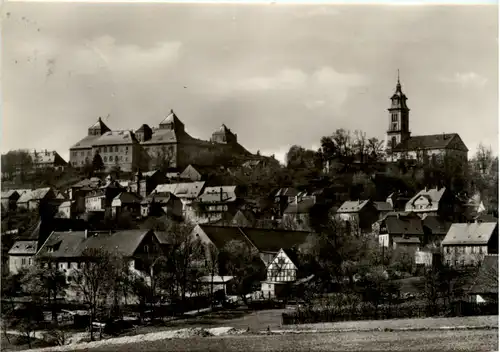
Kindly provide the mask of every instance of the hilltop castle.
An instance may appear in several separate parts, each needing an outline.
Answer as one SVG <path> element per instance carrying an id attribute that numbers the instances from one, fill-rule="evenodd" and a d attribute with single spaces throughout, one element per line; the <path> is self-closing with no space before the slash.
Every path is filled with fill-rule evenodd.
<path id="1" fill-rule="evenodd" d="M 442 158 L 444 156 L 449 156 L 463 163 L 467 163 L 467 157 L 468 149 L 460 137 L 457 133 L 446 133 L 430 135 L 412 136 L 409 127 L 410 123 L 409 118 L 409 109 L 407 105 L 407 97 L 403 92 L 399 77 L 399 70 L 398 77 L 395 93 L 391 97 L 391 104 L 389 110 L 388 129 L 386 133 L 386 147 L 392 160 L 397 160 L 403 158 L 408 158 L 420 160 L 425 162 Z"/>
<path id="2" fill-rule="evenodd" d="M 75 167 L 81 167 L 92 162 L 96 153 L 100 156 L 107 170 L 118 164 L 123 171 L 133 171 L 139 169 L 145 170 L 151 168 L 156 159 L 166 159 L 170 168 L 182 169 L 191 164 L 203 165 L 212 163 L 214 157 L 226 155 L 237 158 L 251 158 L 252 154 L 237 142 L 237 135 L 223 124 L 218 130 L 213 133 L 210 142 L 194 138 L 187 133 L 183 124 L 172 110 L 162 121 L 156 129 L 144 124 L 135 131 L 125 130 L 113 131 L 99 118 L 97 122 L 88 128 L 88 132 L 86 136 L 70 148 L 70 164 Z"/>

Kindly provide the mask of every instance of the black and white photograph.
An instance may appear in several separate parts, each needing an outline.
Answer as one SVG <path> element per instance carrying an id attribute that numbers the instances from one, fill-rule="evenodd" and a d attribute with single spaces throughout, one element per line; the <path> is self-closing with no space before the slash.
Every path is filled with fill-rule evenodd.
<path id="1" fill-rule="evenodd" d="M 299 2 L 278 1 L 133 2 L 5 1 L 0 9 L 1 33 L 1 258 L 0 351 L 238 351 L 498 351 L 499 242 L 498 217 L 499 84 L 498 5 L 495 1 L 461 3 L 413 2 Z"/>

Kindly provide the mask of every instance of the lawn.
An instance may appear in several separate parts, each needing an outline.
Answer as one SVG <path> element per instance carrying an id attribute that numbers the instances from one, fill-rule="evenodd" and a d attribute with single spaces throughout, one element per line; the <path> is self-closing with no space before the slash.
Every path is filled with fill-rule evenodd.
<path id="1" fill-rule="evenodd" d="M 469 331 L 377 332 L 318 333 L 290 334 L 282 335 L 249 335 L 217 337 L 147 341 L 117 346 L 104 346 L 100 348 L 76 350 L 75 351 L 142 351 L 240 351 L 264 351 L 268 352 L 275 351 L 491 351 L 498 350 L 498 330 L 474 330 Z"/>

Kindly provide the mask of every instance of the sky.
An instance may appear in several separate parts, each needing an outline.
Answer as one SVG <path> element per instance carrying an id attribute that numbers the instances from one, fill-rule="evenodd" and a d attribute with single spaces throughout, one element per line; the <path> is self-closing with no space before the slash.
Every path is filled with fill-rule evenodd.
<path id="1" fill-rule="evenodd" d="M 291 145 L 297 144 L 307 148 L 319 148 L 321 136 L 329 135 L 339 128 L 365 131 L 368 137 L 384 138 L 388 125 L 389 98 L 394 91 L 399 68 L 403 90 L 409 99 L 411 135 L 458 133 L 473 154 L 481 142 L 498 153 L 498 13 L 496 5 L 470 6 L 323 5 L 143 4 L 26 3 L 4 3 L 2 10 L 1 70 L 2 90 L 2 152 L 20 148 L 57 150 L 67 161 L 70 147 L 87 134 L 87 129 L 100 115 L 112 130 L 137 129 L 144 123 L 155 126 L 173 109 L 192 136 L 206 140 L 223 123 L 238 135 L 238 141 L 249 150 L 282 159 Z"/>

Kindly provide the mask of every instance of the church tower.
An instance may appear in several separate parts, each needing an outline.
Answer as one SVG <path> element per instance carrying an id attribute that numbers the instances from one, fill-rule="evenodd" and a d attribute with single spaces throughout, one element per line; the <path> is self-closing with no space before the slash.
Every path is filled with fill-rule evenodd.
<path id="1" fill-rule="evenodd" d="M 387 140 L 387 148 L 391 149 L 397 146 L 401 142 L 410 138 L 409 123 L 409 109 L 406 104 L 407 98 L 405 94 L 402 91 L 399 75 L 399 69 L 398 71 L 398 76 L 396 90 L 391 99 L 391 105 L 389 109 L 389 124 L 386 136 Z"/>

